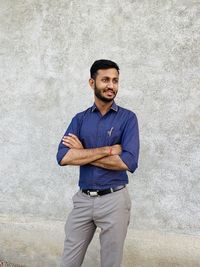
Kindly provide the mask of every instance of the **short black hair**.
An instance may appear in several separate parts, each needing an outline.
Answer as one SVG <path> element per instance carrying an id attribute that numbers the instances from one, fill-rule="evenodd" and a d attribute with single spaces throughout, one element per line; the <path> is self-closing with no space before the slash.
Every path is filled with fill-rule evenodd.
<path id="1" fill-rule="evenodd" d="M 95 79 L 97 75 L 97 71 L 100 69 L 106 69 L 115 68 L 118 72 L 119 74 L 119 66 L 114 62 L 110 60 L 102 59 L 98 60 L 96 60 L 92 65 L 90 69 L 90 72 L 91 78 Z"/>

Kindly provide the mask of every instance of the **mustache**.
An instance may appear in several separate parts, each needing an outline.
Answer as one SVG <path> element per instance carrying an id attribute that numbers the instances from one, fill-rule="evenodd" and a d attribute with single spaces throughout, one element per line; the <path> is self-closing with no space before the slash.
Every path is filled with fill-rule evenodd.
<path id="1" fill-rule="evenodd" d="M 112 89 L 104 89 L 103 92 L 111 91 L 115 96 L 117 92 Z"/>

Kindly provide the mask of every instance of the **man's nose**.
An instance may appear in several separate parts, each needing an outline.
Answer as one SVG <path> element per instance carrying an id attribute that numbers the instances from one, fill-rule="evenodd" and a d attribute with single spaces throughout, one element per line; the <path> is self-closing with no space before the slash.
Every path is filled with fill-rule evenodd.
<path id="1" fill-rule="evenodd" d="M 113 88 L 114 86 L 114 84 L 111 80 L 107 85 L 108 88 Z"/>

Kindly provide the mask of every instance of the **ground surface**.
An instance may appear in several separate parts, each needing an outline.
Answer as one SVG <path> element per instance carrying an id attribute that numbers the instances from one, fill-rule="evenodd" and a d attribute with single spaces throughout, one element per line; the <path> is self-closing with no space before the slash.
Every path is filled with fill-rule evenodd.
<path id="1" fill-rule="evenodd" d="M 0 267 L 24 267 L 20 265 L 17 265 L 3 261 L 0 260 Z"/>

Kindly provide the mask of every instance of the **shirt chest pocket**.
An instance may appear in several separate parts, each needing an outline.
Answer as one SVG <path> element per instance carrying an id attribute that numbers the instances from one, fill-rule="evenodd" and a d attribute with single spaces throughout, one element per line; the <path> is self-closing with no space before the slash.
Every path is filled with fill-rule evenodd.
<path id="1" fill-rule="evenodd" d="M 109 146 L 122 143 L 121 142 L 122 130 L 118 129 L 116 129 L 113 127 L 109 129 L 103 129 L 95 132 L 93 131 L 88 132 L 83 132 L 80 138 L 81 143 L 83 144 L 84 148 L 92 148 L 105 146 Z"/>
<path id="2" fill-rule="evenodd" d="M 118 129 L 114 130 L 116 129 L 111 130 L 113 131 L 109 130 L 107 131 L 107 135 L 106 142 L 107 140 L 107 145 L 111 145 L 120 144 L 121 142 L 122 131 Z"/>

